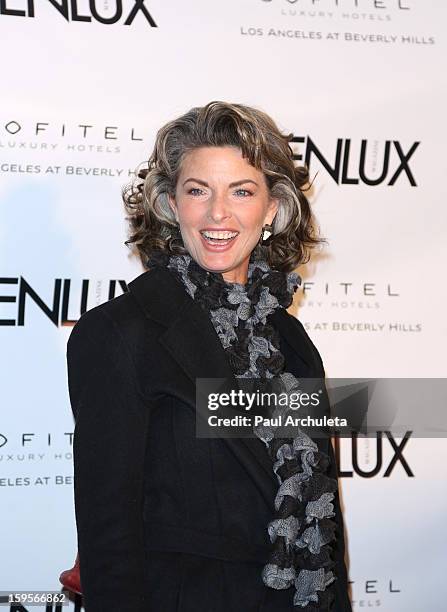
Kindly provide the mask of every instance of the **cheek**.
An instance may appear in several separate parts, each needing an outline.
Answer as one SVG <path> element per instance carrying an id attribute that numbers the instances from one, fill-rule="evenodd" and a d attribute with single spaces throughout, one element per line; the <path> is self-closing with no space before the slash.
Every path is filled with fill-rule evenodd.
<path id="1" fill-rule="evenodd" d="M 243 208 L 239 212 L 239 219 L 246 229 L 256 229 L 263 226 L 267 208 L 263 204 L 259 204 L 259 205 Z"/>
<path id="2" fill-rule="evenodd" d="M 201 218 L 201 214 L 200 207 L 196 205 L 191 205 L 188 203 L 181 203 L 178 208 L 178 214 L 180 222 L 186 230 L 187 229 L 192 228 L 199 223 Z"/>

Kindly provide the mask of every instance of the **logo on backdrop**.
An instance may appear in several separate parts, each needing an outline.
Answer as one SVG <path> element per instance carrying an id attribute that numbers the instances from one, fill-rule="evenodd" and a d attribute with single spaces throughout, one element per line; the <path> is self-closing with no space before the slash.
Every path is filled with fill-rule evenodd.
<path id="1" fill-rule="evenodd" d="M 411 10 L 411 0 L 259 0 L 263 4 L 269 4 L 273 6 L 281 8 L 284 14 L 296 15 L 295 14 L 305 15 L 306 9 L 310 9 L 309 15 L 314 16 L 313 12 L 317 12 L 319 16 L 325 16 L 324 11 L 347 11 L 351 10 L 358 11 L 370 11 L 381 14 L 385 11 L 407 11 Z M 389 20 L 389 15 L 384 17 Z"/>
<path id="2" fill-rule="evenodd" d="M 59 278 L 53 279 L 51 287 L 44 290 L 36 288 L 22 276 L 17 277 L 0 277 L 0 304 L 4 304 L 2 310 L 4 314 L 0 318 L 0 326 L 25 326 L 27 322 L 28 312 L 30 308 L 34 313 L 36 310 L 56 326 L 61 326 L 74 324 L 82 313 L 90 308 L 128 291 L 126 280 L 118 279 L 101 280 L 83 279 L 72 284 L 72 279 L 67 278 L 63 279 Z M 379 285 L 371 282 L 365 283 L 339 282 L 323 283 L 321 290 L 325 296 L 331 295 L 337 298 L 357 295 L 374 296 L 376 300 L 397 299 L 401 297 L 399 291 L 389 283 L 385 282 Z M 314 283 L 306 281 L 302 291 L 307 293 Z M 339 303 L 344 307 L 344 301 Z M 380 307 L 380 301 L 376 302 Z"/>
<path id="3" fill-rule="evenodd" d="M 384 576 L 380 581 L 375 578 L 367 578 L 351 580 L 349 581 L 353 586 L 353 594 L 352 603 L 353 607 L 378 607 L 387 606 L 392 603 L 396 603 L 395 600 L 397 594 L 402 594 L 403 591 L 400 583 L 397 579 L 390 576 Z"/>
<path id="4" fill-rule="evenodd" d="M 32 475 L 26 476 L 11 476 L 7 479 L 6 465 L 15 466 L 16 464 L 31 465 L 54 461 L 56 465 L 66 461 L 72 461 L 73 455 L 73 443 L 74 431 L 61 431 L 54 432 L 36 431 L 8 432 L 4 430 L 0 434 L 0 462 L 3 468 L 0 480 L 0 486 L 15 486 L 37 484 Z M 40 476 L 41 481 L 47 479 L 46 485 L 51 478 L 47 476 Z"/>
<path id="5" fill-rule="evenodd" d="M 410 159 L 421 142 L 415 141 L 410 146 L 405 148 L 396 140 L 386 140 L 384 144 L 381 159 L 379 159 L 379 141 L 370 142 L 366 139 L 362 139 L 360 143 L 360 149 L 351 150 L 352 142 L 350 138 L 345 139 L 337 138 L 335 154 L 331 157 L 323 153 L 320 148 L 309 136 L 305 137 L 292 136 L 291 141 L 293 149 L 293 143 L 305 143 L 304 155 L 297 152 L 293 156 L 295 160 L 303 161 L 310 169 L 311 159 L 315 158 L 338 185 L 344 185 L 348 184 L 355 185 L 360 183 L 372 186 L 383 184 L 392 186 L 405 176 L 411 186 L 417 186 L 410 164 Z"/>
<path id="6" fill-rule="evenodd" d="M 404 181 L 412 186 L 418 186 L 411 164 L 420 141 L 402 143 L 398 140 L 390 140 L 338 138 L 333 146 L 329 143 L 330 154 L 324 147 L 309 136 L 296 135 L 292 133 L 290 140 L 294 160 L 303 162 L 311 169 L 316 162 L 339 185 L 355 185 L 360 184 L 375 186 L 382 184 L 393 186 L 399 181 Z M 40 149 L 47 154 L 47 149 L 72 152 L 91 152 L 96 154 L 104 152 L 120 153 L 120 141 L 142 142 L 141 131 L 134 127 L 128 128 L 125 132 L 117 126 L 108 126 L 79 123 L 75 125 L 39 121 L 22 125 L 18 120 L 0 121 L 8 140 L 2 141 L 2 133 L 0 133 L 0 148 Z M 0 165 L 0 172 L 26 172 L 17 168 L 17 164 L 9 164 L 5 162 Z M 70 174 L 88 174 L 88 172 L 76 172 L 74 166 L 67 165 L 61 173 Z M 114 146 L 105 150 L 95 144 L 99 138 Z M 42 172 L 42 167 L 35 165 L 29 173 L 38 174 Z M 116 175 L 120 176 L 122 169 L 115 169 Z M 70 142 L 64 143 L 69 138 Z"/>
<path id="7" fill-rule="evenodd" d="M 335 453 L 340 477 L 349 478 L 357 477 L 370 479 L 376 477 L 389 478 L 396 468 L 398 475 L 403 474 L 410 478 L 415 476 L 403 452 L 412 434 L 411 430 L 407 431 L 401 440 L 397 441 L 389 431 L 376 432 L 376 438 L 363 438 L 361 448 L 358 442 L 358 434 L 352 432 L 349 452 L 350 456 L 350 464 L 349 468 L 345 458 L 341 462 L 340 439 L 335 437 Z M 392 456 L 388 458 L 389 451 L 392 451 Z M 386 454 L 387 460 L 383 459 Z"/>
<path id="8" fill-rule="evenodd" d="M 0 435 L 0 464 L 2 468 L 0 476 L 0 489 L 32 489 L 36 487 L 37 489 L 66 486 L 73 487 L 74 479 L 72 472 L 73 458 L 73 431 L 68 432 L 61 430 L 54 432 L 36 431 L 8 432 L 4 430 Z M 21 606 L 19 610 L 26 610 Z M 68 473 L 67 468 L 71 469 Z"/>
<path id="9" fill-rule="evenodd" d="M 299 8 L 322 8 L 341 9 L 352 8 L 378 10 L 389 9 L 410 10 L 409 0 L 260 0 L 263 2 L 270 2 L 273 4 L 294 5 L 299 2 Z"/>
<path id="10" fill-rule="evenodd" d="M 112 3 L 96 0 L 90 0 L 88 4 L 88 8 L 79 6 L 81 3 L 77 0 L 65 0 L 57 4 L 52 0 L 47 0 L 47 6 L 52 7 L 57 15 L 67 21 L 91 23 L 93 21 L 106 25 L 113 25 L 119 23 L 126 26 L 131 26 L 137 17 L 140 23 L 142 21 L 151 27 L 158 27 L 153 17 L 149 11 L 145 3 L 146 0 L 136 0 L 125 2 L 126 6 L 126 10 L 123 9 L 123 0 L 116 0 Z M 17 0 L 14 8 L 7 6 L 7 0 L 3 0 L 0 4 L 0 15 L 9 16 L 35 18 L 41 17 L 39 11 L 42 7 L 42 0 L 37 3 L 35 0 L 21 0 L 23 8 L 17 8 Z M 36 15 L 36 7 L 38 4 L 39 8 Z M 111 11 L 110 6 L 114 6 L 114 11 Z"/>
<path id="11" fill-rule="evenodd" d="M 107 284 L 107 294 L 103 295 L 103 284 L 99 280 L 94 286 L 88 278 L 81 281 L 79 300 L 76 305 L 75 311 L 78 317 L 73 319 L 69 318 L 69 308 L 73 308 L 72 283 L 71 279 L 55 279 L 52 288 L 52 294 L 49 299 L 47 291 L 44 298 L 22 277 L 0 277 L 0 285 L 13 287 L 13 293 L 4 289 L 0 289 L 0 303 L 10 303 L 16 305 L 11 310 L 11 317 L 0 318 L 0 326 L 22 326 L 26 324 L 27 313 L 30 306 L 34 310 L 36 306 L 46 318 L 56 326 L 73 325 L 82 313 L 89 309 L 89 301 L 90 293 L 94 292 L 97 304 L 115 297 L 119 288 L 121 293 L 127 292 L 127 283 L 123 280 L 109 280 Z M 9 293 L 4 296 L 4 292 Z"/>
<path id="12" fill-rule="evenodd" d="M 55 444 L 60 451 L 62 445 L 65 448 L 61 450 L 71 449 L 73 444 L 73 432 L 59 432 L 55 434 L 48 432 L 41 433 L 41 432 L 26 431 L 7 436 L 4 432 L 0 432 L 0 448 L 5 451 L 8 444 L 11 448 L 11 444 L 31 452 L 37 452 L 37 446 L 41 450 L 44 448 L 54 448 Z"/>

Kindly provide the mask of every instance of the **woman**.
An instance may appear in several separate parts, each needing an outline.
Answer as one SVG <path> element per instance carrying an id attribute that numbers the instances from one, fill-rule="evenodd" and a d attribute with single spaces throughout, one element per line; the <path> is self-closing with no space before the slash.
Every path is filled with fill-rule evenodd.
<path id="1" fill-rule="evenodd" d="M 128 292 L 84 313 L 73 329 L 67 347 L 70 398 L 75 419 L 74 450 L 75 502 L 82 589 L 87 612 L 270 612 L 321 610 L 350 612 L 344 553 L 343 523 L 338 496 L 336 466 L 329 438 L 313 440 L 298 430 L 293 439 L 279 439 L 269 429 L 255 428 L 251 438 L 196 437 L 195 400 L 196 378 L 255 379 L 275 378 L 285 384 L 300 377 L 324 377 L 322 360 L 300 322 L 286 312 L 301 278 L 291 270 L 308 259 L 310 249 L 319 242 L 309 204 L 302 189 L 309 179 L 306 168 L 295 168 L 288 140 L 264 112 L 242 105 L 214 101 L 171 122 L 159 130 L 149 165 L 122 194 L 133 229 L 127 243 L 135 245 L 147 270 L 128 284 Z"/>

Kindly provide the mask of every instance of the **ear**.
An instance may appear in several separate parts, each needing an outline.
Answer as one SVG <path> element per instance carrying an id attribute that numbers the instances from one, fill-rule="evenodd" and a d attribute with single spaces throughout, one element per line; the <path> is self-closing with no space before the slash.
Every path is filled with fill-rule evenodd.
<path id="1" fill-rule="evenodd" d="M 176 221 L 178 222 L 178 214 L 177 205 L 175 199 L 172 195 L 168 193 L 167 196 L 169 205 L 173 212 L 175 216 Z"/>
<path id="2" fill-rule="evenodd" d="M 266 215 L 264 220 L 264 224 L 266 224 L 271 225 L 279 207 L 279 200 L 273 197 L 270 201 Z"/>

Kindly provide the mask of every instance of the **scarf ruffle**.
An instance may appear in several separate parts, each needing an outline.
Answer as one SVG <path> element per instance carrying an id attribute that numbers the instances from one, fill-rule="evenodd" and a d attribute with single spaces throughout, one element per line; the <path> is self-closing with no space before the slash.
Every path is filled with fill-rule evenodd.
<path id="1" fill-rule="evenodd" d="M 329 458 L 305 432 L 296 427 L 297 435 L 292 439 L 276 438 L 274 427 L 259 426 L 254 428 L 254 433 L 266 445 L 279 486 L 275 499 L 275 515 L 267 528 L 272 547 L 268 563 L 263 567 L 262 578 L 267 586 L 276 589 L 295 587 L 293 604 L 305 612 L 313 610 L 330 610 L 334 599 L 334 564 L 331 554 L 335 538 L 334 507 L 333 501 L 337 488 L 336 480 L 326 475 L 329 465 Z M 250 259 L 247 285 L 226 282 L 221 274 L 206 271 L 189 255 L 169 255 L 162 252 L 154 252 L 146 263 L 149 268 L 160 266 L 167 267 L 183 284 L 187 292 L 209 315 L 236 377 L 256 379 L 277 379 L 278 391 L 290 393 L 299 388 L 299 382 L 293 374 L 285 371 L 285 361 L 280 349 L 279 334 L 266 318 L 278 308 L 286 308 L 291 305 L 294 293 L 301 282 L 300 276 L 293 272 L 287 274 L 270 268 L 256 248 Z M 273 416 L 279 415 L 284 408 L 277 408 Z"/>

